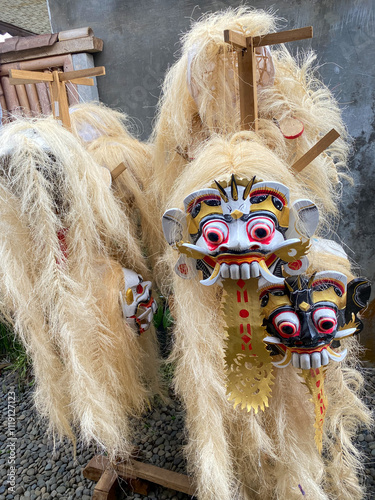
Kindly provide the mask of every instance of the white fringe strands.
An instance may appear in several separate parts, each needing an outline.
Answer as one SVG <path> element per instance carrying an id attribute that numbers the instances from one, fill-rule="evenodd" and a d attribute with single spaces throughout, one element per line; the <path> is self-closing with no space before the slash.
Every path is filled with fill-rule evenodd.
<path id="1" fill-rule="evenodd" d="M 143 379 L 142 365 L 147 357 L 130 326 L 123 320 L 119 300 L 119 290 L 124 288 L 122 268 L 118 261 L 142 273 L 146 268 L 128 218 L 101 175 L 101 168 L 82 147 L 73 135 L 50 118 L 31 121 L 17 121 L 3 127 L 0 138 L 0 309 L 3 317 L 12 323 L 32 359 L 36 381 L 35 401 L 39 413 L 48 420 L 51 431 L 61 438 L 67 436 L 73 439 L 77 428 L 77 437 L 86 443 L 93 442 L 106 449 L 110 457 L 128 457 L 131 451 L 131 439 L 128 418 L 130 414 L 138 414 L 144 407 L 149 394 Z"/>
<path id="2" fill-rule="evenodd" d="M 93 102 L 76 105 L 70 108 L 71 130 L 97 164 L 107 168 L 112 172 L 121 163 L 125 163 L 126 169 L 112 183 L 112 190 L 115 197 L 121 204 L 121 208 L 133 235 L 132 241 L 137 253 L 137 259 L 143 268 L 132 268 L 141 274 L 146 281 L 152 279 L 143 257 L 143 248 L 147 248 L 149 252 L 149 260 L 152 265 L 156 259 L 152 248 L 153 240 L 159 236 L 159 228 L 154 226 L 154 218 L 150 220 L 149 213 L 153 213 L 154 207 L 150 206 L 145 191 L 150 181 L 150 167 L 152 146 L 141 142 L 130 133 L 130 123 L 128 117 L 124 114 L 107 107 L 103 104 Z M 159 352 L 155 329 L 152 324 L 150 329 L 137 339 L 140 344 L 146 357 L 142 368 L 143 374 L 153 394 L 158 394 L 163 398 L 163 390 L 159 375 Z M 125 260 L 124 267 L 129 267 Z"/>
<path id="3" fill-rule="evenodd" d="M 269 408 L 256 414 L 235 408 L 227 400 L 223 355 L 225 347 L 223 318 L 220 310 L 221 288 L 216 285 L 205 287 L 199 283 L 199 278 L 183 280 L 172 272 L 178 256 L 169 248 L 162 262 L 168 266 L 174 292 L 175 342 L 171 358 L 176 364 L 175 385 L 186 406 L 189 441 L 186 450 L 190 473 L 195 476 L 199 500 L 298 499 L 302 497 L 301 487 L 307 498 L 322 500 L 341 498 L 348 500 L 363 498 L 364 493 L 356 475 L 361 468 L 360 457 L 352 442 L 359 426 L 371 424 L 370 413 L 358 396 L 362 385 L 362 377 L 355 367 L 358 342 L 354 338 L 342 343 L 350 351 L 347 358 L 342 364 L 330 363 L 327 369 L 326 390 L 329 402 L 324 431 L 322 456 L 318 453 L 314 440 L 314 409 L 306 387 L 302 383 L 297 370 L 292 367 L 274 370 L 275 379 Z M 266 146 L 264 139 L 251 132 L 241 132 L 231 137 L 213 137 L 196 152 L 196 159 L 186 166 L 171 188 L 167 208 L 183 208 L 182 200 L 192 192 L 211 185 L 214 179 L 229 181 L 232 174 L 249 180 L 255 175 L 260 178 L 283 183 L 290 188 L 291 203 L 310 191 L 296 179 L 286 162 Z M 322 268 L 340 271 L 351 277 L 350 264 L 346 259 L 329 254 L 312 252 L 309 256 L 310 264 L 309 274 Z"/>

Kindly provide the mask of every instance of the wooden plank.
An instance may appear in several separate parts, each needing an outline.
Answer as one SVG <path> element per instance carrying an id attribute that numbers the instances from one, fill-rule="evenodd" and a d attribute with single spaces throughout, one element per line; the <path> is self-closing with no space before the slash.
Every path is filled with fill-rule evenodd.
<path id="1" fill-rule="evenodd" d="M 52 82 L 53 78 L 51 74 L 42 72 L 33 71 L 29 71 L 14 69 L 9 69 L 9 80 L 11 84 L 16 85 L 28 83 L 39 83 L 44 81 L 47 82 Z"/>
<path id="2" fill-rule="evenodd" d="M 38 96 L 37 90 L 35 84 L 26 84 L 25 87 L 28 99 L 30 106 L 32 116 L 39 116 L 41 113 L 41 107 Z"/>
<path id="3" fill-rule="evenodd" d="M 246 50 L 237 52 L 238 56 L 238 66 L 239 88 L 241 123 L 242 130 L 254 130 L 256 133 L 258 129 L 258 109 L 257 96 L 256 73 L 256 59 L 250 37 L 250 44 Z"/>
<path id="4" fill-rule="evenodd" d="M 60 42 L 56 42 L 54 45 L 45 47 L 19 51 L 9 52 L 5 54 L 2 54 L 0 60 L 1 64 L 5 64 L 13 62 L 60 55 L 65 55 L 69 53 L 91 52 L 89 53 L 101 52 L 103 49 L 103 40 L 92 36 L 83 38 L 65 40 Z"/>
<path id="5" fill-rule="evenodd" d="M 225 42 L 230 44 L 236 49 L 246 49 L 247 45 L 247 41 L 246 37 L 241 34 L 231 30 L 225 30 L 224 33 L 224 40 Z"/>
<path id="6" fill-rule="evenodd" d="M 9 70 L 12 69 L 31 71 L 35 71 L 56 68 L 62 68 L 71 55 L 67 55 L 50 57 L 24 61 L 15 62 L 7 64 L 1 64 L 0 69 L 0 76 L 9 76 Z"/>
<path id="7" fill-rule="evenodd" d="M 298 160 L 293 164 L 292 169 L 296 171 L 296 172 L 300 172 L 316 158 L 336 140 L 341 135 L 334 129 L 329 132 L 321 139 L 306 153 Z"/>
<path id="8" fill-rule="evenodd" d="M 94 35 L 93 31 L 91 27 L 83 27 L 81 28 L 67 30 L 59 32 L 58 37 L 59 41 L 61 41 L 80 38 L 90 37 Z"/>
<path id="9" fill-rule="evenodd" d="M 105 67 L 103 66 L 98 66 L 100 67 L 96 67 L 79 70 L 69 72 L 65 72 L 61 74 L 60 75 L 60 81 L 69 81 L 73 79 L 89 77 L 105 75 Z"/>
<path id="10" fill-rule="evenodd" d="M 127 167 L 124 162 L 121 162 L 118 166 L 114 168 L 112 172 L 111 171 L 112 180 L 115 180 L 121 173 L 125 171 Z"/>
<path id="11" fill-rule="evenodd" d="M 116 500 L 116 492 L 118 484 L 117 482 L 118 476 L 116 472 L 112 469 L 106 469 L 103 473 L 95 487 L 92 498 L 94 500 Z"/>
<path id="12" fill-rule="evenodd" d="M 310 26 L 297 29 L 289 30 L 281 32 L 268 34 L 263 36 L 257 36 L 252 38 L 254 47 L 258 47 L 262 46 L 286 43 L 299 40 L 313 38 L 313 28 L 314 27 Z"/>
<path id="13" fill-rule="evenodd" d="M 28 117 L 32 116 L 31 115 L 31 111 L 30 106 L 27 95 L 26 90 L 24 85 L 16 85 L 16 91 L 19 102 L 22 109 L 22 114 Z"/>
<path id="14" fill-rule="evenodd" d="M 130 474 L 134 475 L 138 478 L 146 480 L 162 486 L 168 488 L 192 495 L 195 493 L 195 489 L 190 478 L 188 476 L 164 469 L 152 465 L 137 461 L 131 459 L 130 464 L 116 464 L 116 470 L 120 477 L 126 478 Z"/>
<path id="15" fill-rule="evenodd" d="M 64 82 L 60 82 L 59 76 L 61 73 L 57 71 L 53 71 L 52 75 L 53 77 L 53 81 L 51 84 L 51 103 L 53 115 L 55 119 L 61 121 L 65 128 L 70 129 L 70 122 L 69 107 L 66 90 Z"/>

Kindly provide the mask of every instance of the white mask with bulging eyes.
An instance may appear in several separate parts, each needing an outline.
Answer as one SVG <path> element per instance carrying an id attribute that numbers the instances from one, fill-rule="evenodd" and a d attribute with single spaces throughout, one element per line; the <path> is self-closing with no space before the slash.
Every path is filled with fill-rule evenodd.
<path id="1" fill-rule="evenodd" d="M 123 291 L 119 291 L 120 302 L 123 312 L 124 317 L 130 326 L 137 329 L 137 333 L 142 333 L 149 329 L 151 323 L 154 315 L 157 309 L 156 303 L 152 297 L 152 283 L 149 281 L 143 281 L 142 276 L 129 269 L 123 268 L 124 279 L 125 285 Z"/>

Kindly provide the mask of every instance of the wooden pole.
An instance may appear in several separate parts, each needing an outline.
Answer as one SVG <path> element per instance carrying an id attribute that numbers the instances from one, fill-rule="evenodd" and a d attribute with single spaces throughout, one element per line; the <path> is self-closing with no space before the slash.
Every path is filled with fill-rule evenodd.
<path id="1" fill-rule="evenodd" d="M 321 139 L 308 151 L 298 160 L 293 164 L 292 169 L 296 172 L 300 172 L 316 158 L 336 140 L 340 135 L 335 129 L 331 129 L 331 131 L 329 132 Z"/>
<path id="2" fill-rule="evenodd" d="M 256 58 L 251 37 L 247 41 L 247 48 L 237 52 L 238 56 L 238 65 L 239 87 L 240 102 L 241 124 L 242 130 L 252 130 L 256 132 L 258 131 L 258 112 L 257 95 L 256 72 Z"/>
<path id="3" fill-rule="evenodd" d="M 30 117 L 31 115 L 31 111 L 25 87 L 22 83 L 22 85 L 15 85 L 17 95 L 22 111 L 25 116 Z"/>
<path id="4" fill-rule="evenodd" d="M 8 114 L 7 106 L 3 89 L 1 83 L 1 78 L 0 81 L 0 103 L 2 110 L 2 121 L 3 125 L 7 120 Z"/>
<path id="5" fill-rule="evenodd" d="M 18 107 L 19 109 L 19 103 L 15 87 L 9 83 L 9 78 L 7 77 L 2 77 L 1 82 L 3 89 L 6 102 L 8 111 L 11 114 L 19 115 L 20 114 L 17 110 Z"/>
<path id="6" fill-rule="evenodd" d="M 39 100 L 37 91 L 36 86 L 35 84 L 26 84 L 25 87 L 28 99 L 30 106 L 32 116 L 39 116 L 41 113 L 41 106 Z"/>

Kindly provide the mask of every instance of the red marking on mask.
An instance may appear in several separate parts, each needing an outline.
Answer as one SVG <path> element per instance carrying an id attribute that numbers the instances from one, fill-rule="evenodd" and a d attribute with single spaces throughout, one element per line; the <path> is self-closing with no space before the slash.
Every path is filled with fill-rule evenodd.
<path id="1" fill-rule="evenodd" d="M 297 261 L 289 263 L 288 265 L 291 270 L 295 270 L 295 271 L 299 270 L 302 266 L 302 262 L 301 260 L 297 260 Z"/>
<path id="2" fill-rule="evenodd" d="M 188 266 L 185 264 L 180 264 L 178 267 L 179 272 L 184 275 L 188 275 Z"/>
<path id="3" fill-rule="evenodd" d="M 243 309 L 239 312 L 240 317 L 243 318 L 247 318 L 249 316 L 249 312 L 247 310 Z"/>

